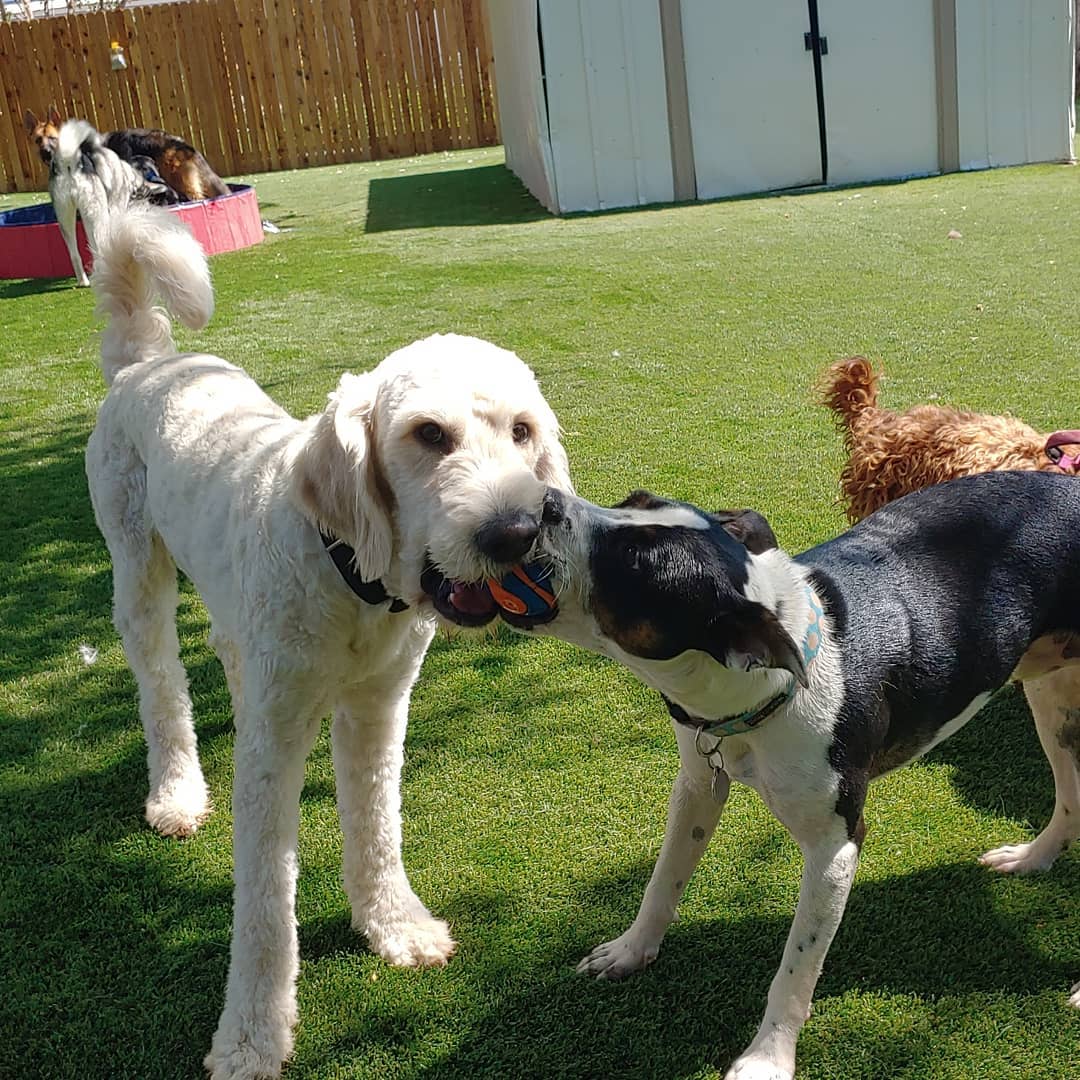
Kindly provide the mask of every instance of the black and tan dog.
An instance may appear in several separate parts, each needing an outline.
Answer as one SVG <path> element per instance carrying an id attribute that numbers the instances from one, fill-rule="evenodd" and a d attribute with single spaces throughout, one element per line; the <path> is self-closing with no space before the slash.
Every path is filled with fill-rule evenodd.
<path id="1" fill-rule="evenodd" d="M 201 153 L 183 139 L 159 129 L 118 129 L 102 133 L 103 144 L 121 159 L 140 169 L 145 177 L 146 169 L 138 159 L 150 159 L 161 180 L 184 201 L 197 201 L 228 194 L 230 190 L 209 164 Z M 59 131 L 63 122 L 55 106 L 50 106 L 44 118 L 40 119 L 30 110 L 24 112 L 24 125 L 28 136 L 45 165 L 51 165 L 58 143 Z"/>
<path id="2" fill-rule="evenodd" d="M 755 516 L 718 516 L 639 492 L 617 509 L 603 509 L 566 493 L 550 493 L 536 557 L 550 559 L 559 593 L 559 614 L 533 631 L 556 636 L 618 659 L 664 695 L 673 718 L 681 757 L 660 856 L 632 926 L 582 960 L 579 971 L 619 979 L 653 961 L 685 887 L 721 815 L 731 779 L 754 787 L 796 840 L 806 860 L 796 914 L 758 1033 L 727 1074 L 728 1080 L 791 1080 L 796 1045 L 824 959 L 841 919 L 864 837 L 863 807 L 870 781 L 919 757 L 968 721 L 1001 685 L 1022 678 L 1056 782 L 1055 813 L 1034 841 L 987 852 L 980 861 L 1001 872 L 1044 870 L 1080 833 L 1080 569 L 1080 549 L 1059 540 L 1080 530 L 1080 486 L 1071 477 L 1042 473 L 1005 472 L 970 476 L 912 494 L 879 510 L 846 533 L 793 559 L 777 549 L 765 522 Z M 1080 1008 L 1080 983 L 1068 1001 Z"/>

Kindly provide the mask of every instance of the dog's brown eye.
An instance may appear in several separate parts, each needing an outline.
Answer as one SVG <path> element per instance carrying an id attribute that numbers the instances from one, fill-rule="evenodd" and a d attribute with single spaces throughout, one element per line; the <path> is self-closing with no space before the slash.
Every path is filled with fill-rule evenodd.
<path id="1" fill-rule="evenodd" d="M 531 429 L 526 423 L 520 422 L 513 426 L 512 434 L 514 442 L 519 444 L 527 442 L 531 436 Z"/>
<path id="2" fill-rule="evenodd" d="M 427 422 L 416 428 L 416 435 L 423 443 L 433 446 L 440 446 L 445 444 L 446 436 L 442 428 L 437 424 L 433 422 Z"/>

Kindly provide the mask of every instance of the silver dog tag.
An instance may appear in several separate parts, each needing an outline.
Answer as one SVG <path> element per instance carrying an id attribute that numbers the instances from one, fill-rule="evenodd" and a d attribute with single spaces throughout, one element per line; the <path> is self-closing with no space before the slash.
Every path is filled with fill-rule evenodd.
<path id="1" fill-rule="evenodd" d="M 721 779 L 723 775 L 723 770 L 713 765 L 710 789 L 710 794 L 714 801 L 720 802 L 724 796 L 723 784 Z"/>

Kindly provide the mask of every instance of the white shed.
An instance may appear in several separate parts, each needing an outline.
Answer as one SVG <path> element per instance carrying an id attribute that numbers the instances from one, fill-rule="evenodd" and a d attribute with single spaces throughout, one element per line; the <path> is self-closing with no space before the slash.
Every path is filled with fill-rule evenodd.
<path id="1" fill-rule="evenodd" d="M 550 211 L 565 212 L 719 197 L 804 186 L 850 183 L 1025 163 L 1073 160 L 1075 23 L 1073 0 L 488 0 L 501 124 L 508 165 Z"/>

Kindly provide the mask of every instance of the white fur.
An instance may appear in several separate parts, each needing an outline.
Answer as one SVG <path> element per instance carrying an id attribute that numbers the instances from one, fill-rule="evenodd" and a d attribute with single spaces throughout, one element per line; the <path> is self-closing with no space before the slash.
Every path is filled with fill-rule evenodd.
<path id="1" fill-rule="evenodd" d="M 57 144 L 50 167 L 49 190 L 57 221 L 69 253 L 77 284 L 86 287 L 89 283 L 77 246 L 76 216 L 82 219 L 92 253 L 97 251 L 103 230 L 111 214 L 126 207 L 131 200 L 145 191 L 146 183 L 141 174 L 104 145 L 98 132 L 86 120 L 72 119 L 62 124 L 59 130 Z M 84 147 L 90 148 L 84 157 Z"/>
<path id="2" fill-rule="evenodd" d="M 707 531 L 711 526 L 710 520 L 690 507 L 678 505 L 670 505 L 646 509 L 613 507 L 609 508 L 597 507 L 594 511 L 598 519 L 610 522 L 613 526 L 622 523 L 672 528 L 677 527 Z"/>
<path id="3" fill-rule="evenodd" d="M 150 308 L 156 292 L 192 326 L 207 321 L 212 301 L 204 256 L 164 210 L 134 207 L 111 221 L 98 250 L 95 283 L 109 324 L 102 341 L 102 365 L 110 386 L 87 450 L 87 469 L 96 517 L 113 559 L 115 621 L 136 677 L 150 770 L 147 820 L 163 834 L 191 835 L 209 811 L 175 627 L 177 564 L 197 586 L 210 613 L 213 645 L 225 668 L 237 725 L 233 798 L 235 875 L 234 930 L 225 1005 L 206 1065 L 217 1080 L 277 1076 L 292 1047 L 298 953 L 294 903 L 298 809 L 306 759 L 324 714 L 333 711 L 332 746 L 344 843 L 344 882 L 355 926 L 390 964 L 444 964 L 455 948 L 448 929 L 412 892 L 401 860 L 400 773 L 410 691 L 436 624 L 418 582 L 427 550 L 448 576 L 474 581 L 492 569 L 473 544 L 477 528 L 492 514 L 514 508 L 539 515 L 547 485 L 570 485 L 556 421 L 528 368 L 513 354 L 477 339 L 437 335 L 397 351 L 365 375 L 343 375 L 325 410 L 301 422 L 290 417 L 238 368 L 212 355 L 174 354 L 166 315 Z M 404 613 L 364 603 L 346 587 L 323 547 L 317 524 L 355 548 L 359 571 L 411 605 Z M 453 436 L 448 454 L 421 443 L 414 430 L 435 419 Z M 529 441 L 514 442 L 514 424 L 529 423 Z"/>

